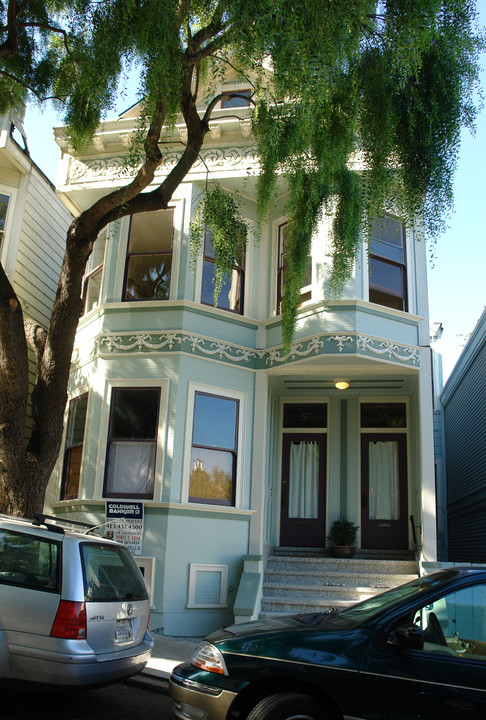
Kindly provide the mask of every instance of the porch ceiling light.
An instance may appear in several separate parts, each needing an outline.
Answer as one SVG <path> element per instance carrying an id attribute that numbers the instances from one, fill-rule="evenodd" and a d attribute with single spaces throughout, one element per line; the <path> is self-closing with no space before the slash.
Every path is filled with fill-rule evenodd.
<path id="1" fill-rule="evenodd" d="M 349 388 L 350 384 L 349 380 L 344 379 L 340 378 L 342 379 L 338 379 L 334 380 L 334 387 L 340 390 L 344 390 Z"/>

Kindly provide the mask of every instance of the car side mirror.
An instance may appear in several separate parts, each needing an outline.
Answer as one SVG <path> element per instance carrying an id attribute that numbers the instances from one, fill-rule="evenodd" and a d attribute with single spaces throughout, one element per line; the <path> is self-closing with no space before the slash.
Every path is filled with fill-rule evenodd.
<path id="1" fill-rule="evenodd" d="M 386 642 L 388 646 L 409 649 L 422 650 L 424 645 L 423 630 L 417 625 L 404 625 L 396 627 L 389 635 Z"/>

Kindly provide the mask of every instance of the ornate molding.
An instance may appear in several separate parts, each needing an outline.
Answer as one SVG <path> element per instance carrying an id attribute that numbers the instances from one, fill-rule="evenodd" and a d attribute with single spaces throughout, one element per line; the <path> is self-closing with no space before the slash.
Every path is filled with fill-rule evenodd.
<path id="1" fill-rule="evenodd" d="M 83 160 L 74 158 L 70 159 L 66 181 L 67 184 L 75 184 L 79 182 L 96 182 L 111 179 L 128 179 L 136 173 L 138 167 L 127 167 L 125 155 L 121 154 L 116 156 Z M 255 146 L 240 147 L 235 145 L 230 147 L 208 148 L 202 150 L 198 160 L 191 169 L 191 173 L 205 171 L 208 167 L 213 170 L 222 168 L 236 170 L 254 169 L 258 167 L 258 159 Z M 178 161 L 182 155 L 182 150 L 173 149 L 165 152 L 161 163 L 156 173 L 156 177 L 165 175 Z"/>
<path id="2" fill-rule="evenodd" d="M 303 358 L 344 354 L 353 355 L 370 355 L 401 364 L 419 366 L 420 358 L 418 348 L 379 340 L 373 337 L 355 334 L 323 334 L 294 342 L 289 353 L 285 355 L 282 346 L 266 349 L 255 349 L 209 338 L 193 333 L 178 331 L 149 333 L 145 332 L 126 334 L 108 334 L 100 336 L 95 343 L 95 354 L 143 352 L 184 352 L 202 357 L 211 358 L 252 369 L 260 369 L 269 368 L 286 363 L 293 363 Z"/>

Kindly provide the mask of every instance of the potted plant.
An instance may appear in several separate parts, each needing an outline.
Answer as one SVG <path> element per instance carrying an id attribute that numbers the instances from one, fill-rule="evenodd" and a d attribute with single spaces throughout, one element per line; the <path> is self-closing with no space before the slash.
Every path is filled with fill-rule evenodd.
<path id="1" fill-rule="evenodd" d="M 327 538 L 331 546 L 331 552 L 334 557 L 354 557 L 355 549 L 356 534 L 359 527 L 349 520 L 334 520 L 331 525 L 330 531 Z"/>

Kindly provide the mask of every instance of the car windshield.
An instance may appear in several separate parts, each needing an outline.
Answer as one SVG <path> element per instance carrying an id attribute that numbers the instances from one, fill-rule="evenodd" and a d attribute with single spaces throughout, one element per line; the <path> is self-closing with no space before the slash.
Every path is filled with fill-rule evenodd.
<path id="1" fill-rule="evenodd" d="M 298 618 L 303 622 L 309 622 L 314 625 L 331 625 L 343 628 L 351 628 L 363 623 L 374 617 L 378 613 L 389 608 L 399 602 L 420 594 L 426 590 L 438 587 L 457 575 L 457 571 L 451 569 L 427 575 L 358 603 L 342 610 L 329 612 L 324 614 L 309 616 L 313 619 L 306 620 L 304 615 Z"/>
<path id="2" fill-rule="evenodd" d="M 141 573 L 130 553 L 125 548 L 102 544 L 88 543 L 81 546 L 85 589 L 85 598 L 87 602 L 104 602 L 124 600 L 143 600 L 148 598 L 146 586 Z"/>

